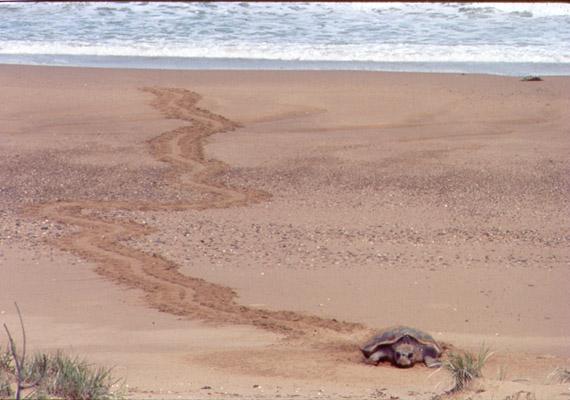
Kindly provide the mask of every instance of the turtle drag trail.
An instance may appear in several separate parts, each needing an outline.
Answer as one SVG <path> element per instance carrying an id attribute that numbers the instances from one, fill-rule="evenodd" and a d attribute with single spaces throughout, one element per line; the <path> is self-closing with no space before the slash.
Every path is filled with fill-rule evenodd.
<path id="1" fill-rule="evenodd" d="M 164 133 L 149 141 L 150 151 L 157 160 L 167 163 L 172 167 L 169 176 L 172 183 L 207 195 L 209 199 L 193 202 L 168 203 L 76 201 L 70 200 L 58 201 L 31 207 L 27 212 L 32 217 L 47 219 L 73 227 L 79 227 L 81 231 L 50 242 L 61 249 L 97 263 L 96 273 L 128 287 L 142 290 L 147 303 L 160 311 L 210 322 L 251 325 L 293 338 L 323 330 L 338 333 L 349 333 L 365 329 L 363 325 L 315 317 L 293 312 L 256 309 L 238 304 L 235 300 L 236 294 L 232 289 L 179 273 L 176 264 L 156 254 L 149 254 L 118 244 L 122 239 L 138 237 L 151 233 L 151 228 L 132 222 L 122 222 L 94 216 L 92 211 L 105 212 L 119 209 L 127 211 L 159 211 L 202 210 L 210 208 L 237 207 L 264 200 L 268 194 L 252 190 L 243 190 L 227 187 L 211 182 L 211 178 L 226 168 L 222 162 L 204 159 L 202 140 L 213 134 L 232 131 L 239 125 L 219 115 L 197 107 L 201 96 L 190 91 L 181 89 L 145 88 L 146 92 L 152 93 L 156 97 L 152 104 L 168 118 L 186 121 L 191 124 Z"/>
<path id="2" fill-rule="evenodd" d="M 18 326 L 12 302 L 17 301 L 24 314 L 31 350 L 70 352 L 98 365 L 111 366 L 127 382 L 132 398 L 348 398 L 390 398 L 430 400 L 452 386 L 448 375 L 419 365 L 406 369 L 365 364 L 358 348 L 378 329 L 396 325 L 411 326 L 430 333 L 436 340 L 475 352 L 484 342 L 494 353 L 477 384 L 464 396 L 479 400 L 502 400 L 524 390 L 536 394 L 536 400 L 567 398 L 568 386 L 553 383 L 553 370 L 570 367 L 569 262 L 568 200 L 570 79 L 553 77 L 529 84 L 516 78 L 471 75 L 304 71 L 170 71 L 0 66 L 0 284 L 0 323 Z"/>

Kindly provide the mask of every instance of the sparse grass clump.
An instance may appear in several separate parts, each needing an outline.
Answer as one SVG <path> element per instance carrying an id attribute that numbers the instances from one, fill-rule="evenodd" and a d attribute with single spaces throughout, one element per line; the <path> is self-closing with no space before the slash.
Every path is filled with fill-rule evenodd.
<path id="1" fill-rule="evenodd" d="M 442 362 L 442 367 L 450 373 L 454 381 L 454 385 L 450 392 L 458 392 L 464 390 L 469 384 L 473 380 L 482 376 L 482 369 L 492 354 L 489 349 L 484 346 L 483 345 L 476 355 L 469 352 L 455 353 L 451 353 L 448 358 Z"/>
<path id="2" fill-rule="evenodd" d="M 121 397 L 112 391 L 112 387 L 119 382 L 112 377 L 111 369 L 103 368 L 94 368 L 86 362 L 77 358 L 70 357 L 60 352 L 53 354 L 36 354 L 21 368 L 22 373 L 23 385 L 26 389 L 26 398 L 38 399 L 47 398 L 75 399 L 79 400 L 106 399 L 115 399 Z M 0 369 L 0 398 L 8 398 L 14 395 L 12 387 L 16 385 L 17 377 L 12 370 Z"/>
<path id="3" fill-rule="evenodd" d="M 110 369 L 102 368 L 94 368 L 84 361 L 77 358 L 73 358 L 57 352 L 56 354 L 47 356 L 43 354 L 35 356 L 28 366 L 27 371 L 32 379 L 43 376 L 38 385 L 37 392 L 40 394 L 67 399 L 89 400 L 92 399 L 111 399 L 116 398 L 111 389 L 118 381 L 113 378 Z"/>
<path id="4" fill-rule="evenodd" d="M 24 397 L 28 399 L 70 399 L 74 400 L 117 399 L 121 397 L 118 393 L 113 393 L 113 387 L 119 382 L 111 375 L 111 369 L 105 368 L 94 368 L 82 360 L 64 355 L 60 352 L 50 355 L 41 353 L 35 355 L 29 360 L 26 356 L 26 334 L 20 310 L 16 304 L 22 332 L 22 347 L 18 347 L 8 327 L 4 323 L 4 327 L 8 337 L 8 345 L 6 351 L 0 351 L 0 399 L 14 398 L 18 400 Z"/>

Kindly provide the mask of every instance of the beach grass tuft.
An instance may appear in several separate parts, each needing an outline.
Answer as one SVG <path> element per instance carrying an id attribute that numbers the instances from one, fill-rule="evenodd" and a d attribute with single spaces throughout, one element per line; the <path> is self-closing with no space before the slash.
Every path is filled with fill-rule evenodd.
<path id="1" fill-rule="evenodd" d="M 442 367 L 450 373 L 454 381 L 454 385 L 450 391 L 452 393 L 462 391 L 469 385 L 471 381 L 482 376 L 482 370 L 488 360 L 492 355 L 489 349 L 483 345 L 477 354 L 475 354 L 468 352 L 461 352 L 451 353 L 446 360 L 442 361 Z"/>
<path id="2" fill-rule="evenodd" d="M 24 383 L 35 382 L 30 386 L 32 393 L 26 397 L 34 399 L 53 398 L 85 400 L 98 399 L 119 399 L 121 395 L 113 391 L 113 387 L 119 383 L 118 379 L 113 378 L 111 368 L 95 368 L 83 360 L 58 352 L 54 354 L 37 353 L 22 367 L 22 375 Z M 13 395 L 12 387 L 16 378 L 9 364 L 2 364 L 0 371 L 0 398 L 7 398 Z"/>
<path id="3" fill-rule="evenodd" d="M 120 381 L 112 377 L 112 370 L 108 368 L 95 368 L 82 359 L 65 355 L 59 351 L 53 354 L 38 353 L 30 357 L 26 357 L 26 333 L 19 307 L 15 304 L 19 316 L 22 333 L 22 347 L 17 346 L 16 342 L 7 325 L 4 324 L 9 343 L 5 350 L 0 351 L 0 399 L 12 398 L 19 400 L 24 397 L 28 399 L 71 399 L 75 400 L 118 399 L 123 397 L 120 393 L 112 390 Z"/>
<path id="4" fill-rule="evenodd" d="M 98 399 L 112 399 L 117 397 L 112 393 L 111 388 L 119 381 L 112 377 L 111 369 L 99 367 L 100 368 L 94 368 L 86 362 L 77 358 L 70 357 L 59 352 L 52 355 L 36 355 L 30 364 L 28 369 L 32 379 L 45 374 L 45 378 L 41 382 L 38 388 L 38 392 L 42 392 L 51 396 L 55 396 L 67 399 L 79 399 L 83 400 Z"/>

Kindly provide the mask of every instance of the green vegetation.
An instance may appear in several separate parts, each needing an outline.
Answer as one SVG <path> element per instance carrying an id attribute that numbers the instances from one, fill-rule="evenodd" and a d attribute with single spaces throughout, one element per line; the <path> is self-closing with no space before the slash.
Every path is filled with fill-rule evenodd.
<path id="1" fill-rule="evenodd" d="M 72 358 L 61 353 L 51 355 L 39 354 L 35 356 L 26 368 L 26 373 L 29 374 L 27 381 L 38 382 L 36 392 L 38 397 L 55 397 L 67 399 L 79 399 L 83 400 L 94 399 L 113 399 L 118 397 L 110 389 L 119 382 L 112 377 L 110 369 L 100 368 L 95 369 L 85 362 L 76 358 Z"/>
<path id="2" fill-rule="evenodd" d="M 482 376 L 482 369 L 492 354 L 486 346 L 482 346 L 478 353 L 475 355 L 469 352 L 455 353 L 451 353 L 448 358 L 442 362 L 442 367 L 450 373 L 454 381 L 454 385 L 450 392 L 459 392 L 466 388 L 472 380 Z"/>
<path id="3" fill-rule="evenodd" d="M 23 397 L 30 399 L 62 399 L 85 400 L 100 399 L 104 400 L 121 398 L 120 394 L 113 391 L 113 387 L 120 381 L 112 377 L 111 369 L 103 368 L 94 368 L 83 360 L 67 356 L 59 352 L 52 354 L 35 354 L 30 360 L 26 360 L 26 336 L 23 322 L 20 311 L 16 304 L 22 331 L 22 348 L 18 349 L 11 333 L 5 323 L 4 327 L 9 341 L 5 351 L 0 351 L 0 399 L 11 398 L 19 400 Z"/>

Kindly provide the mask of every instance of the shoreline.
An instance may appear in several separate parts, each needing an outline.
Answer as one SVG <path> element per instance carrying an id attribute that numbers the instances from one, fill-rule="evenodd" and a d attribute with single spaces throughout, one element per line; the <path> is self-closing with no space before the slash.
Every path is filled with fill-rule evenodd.
<path id="1" fill-rule="evenodd" d="M 296 313 L 307 316 L 307 327 L 321 320 L 350 320 L 374 329 L 399 323 L 417 326 L 434 333 L 436 338 L 463 348 L 475 349 L 479 340 L 497 337 L 491 344 L 499 352 L 485 374 L 490 396 L 526 388 L 556 398 L 557 386 L 542 384 L 549 371 L 570 361 L 567 351 L 569 319 L 565 317 L 568 247 L 566 196 L 568 97 L 570 78 L 554 78 L 530 85 L 513 78 L 467 75 L 336 72 L 214 71 L 154 71 L 0 66 L 4 128 L 0 138 L 2 162 L 0 261 L 9 263 L 9 279 L 0 283 L 4 320 L 13 321 L 12 298 L 26 292 L 21 306 L 31 322 L 30 342 L 38 348 L 69 347 L 96 361 L 119 365 L 138 387 L 131 395 L 165 393 L 164 387 L 194 398 L 205 395 L 199 388 L 212 385 L 220 396 L 261 394 L 254 386 L 271 388 L 264 396 L 301 393 L 309 398 L 322 388 L 331 395 L 370 396 L 379 378 L 393 395 L 417 390 L 419 399 L 428 398 L 445 382 L 420 366 L 404 374 L 387 366 L 373 368 L 362 364 L 356 349 L 366 332 L 322 331 L 294 340 L 251 327 L 258 318 L 244 311 L 257 310 L 270 319 L 284 311 L 295 330 Z M 244 321 L 233 318 L 233 308 L 211 298 L 207 299 L 230 317 L 213 323 L 199 314 L 181 314 L 179 309 L 149 308 L 142 290 L 128 290 L 128 279 L 118 286 L 94 272 L 105 266 L 107 255 L 69 254 L 45 245 L 44 240 L 79 240 L 125 256 L 128 248 L 155 260 L 173 263 L 167 270 L 232 291 L 246 316 Z M 192 151 L 214 166 L 223 161 L 228 167 L 212 176 L 215 190 L 193 180 L 201 168 L 172 142 L 163 144 L 188 171 L 173 180 L 174 164 L 152 150 L 158 136 L 168 137 L 215 114 L 238 123 L 240 128 L 207 137 L 202 150 Z M 256 204 L 225 208 L 214 206 L 226 187 L 270 193 L 272 197 Z M 153 98 L 145 86 L 178 93 L 190 90 L 201 95 L 197 108 L 183 98 L 173 100 L 179 111 L 153 107 Z M 74 212 L 66 221 L 57 213 L 32 219 L 18 213 L 22 204 L 39 205 L 51 202 Z M 95 221 L 99 236 L 118 235 L 113 246 L 77 235 L 86 220 Z M 193 297 L 173 290 L 150 292 L 171 305 Z M 145 237 L 119 232 L 98 232 L 112 226 L 144 226 Z M 492 380 L 498 366 L 516 364 L 507 383 Z M 210 206 L 184 209 L 181 202 L 209 202 Z M 143 366 L 155 363 L 160 370 L 152 378 Z M 51 284 L 44 290 L 35 277 L 39 274 Z M 82 213 L 73 207 L 85 203 Z"/>
<path id="2" fill-rule="evenodd" d="M 253 71 L 320 71 L 383 72 L 420 73 L 491 75 L 495 76 L 520 77 L 530 75 L 552 76 L 561 77 L 570 76 L 570 63 L 539 63 L 529 62 L 525 63 L 463 62 L 387 62 L 365 61 L 325 61 L 297 60 L 249 59 L 235 58 L 184 58 L 170 57 L 63 55 L 20 55 L 0 54 L 0 65 L 87 68 L 188 71 L 204 70 Z"/>

